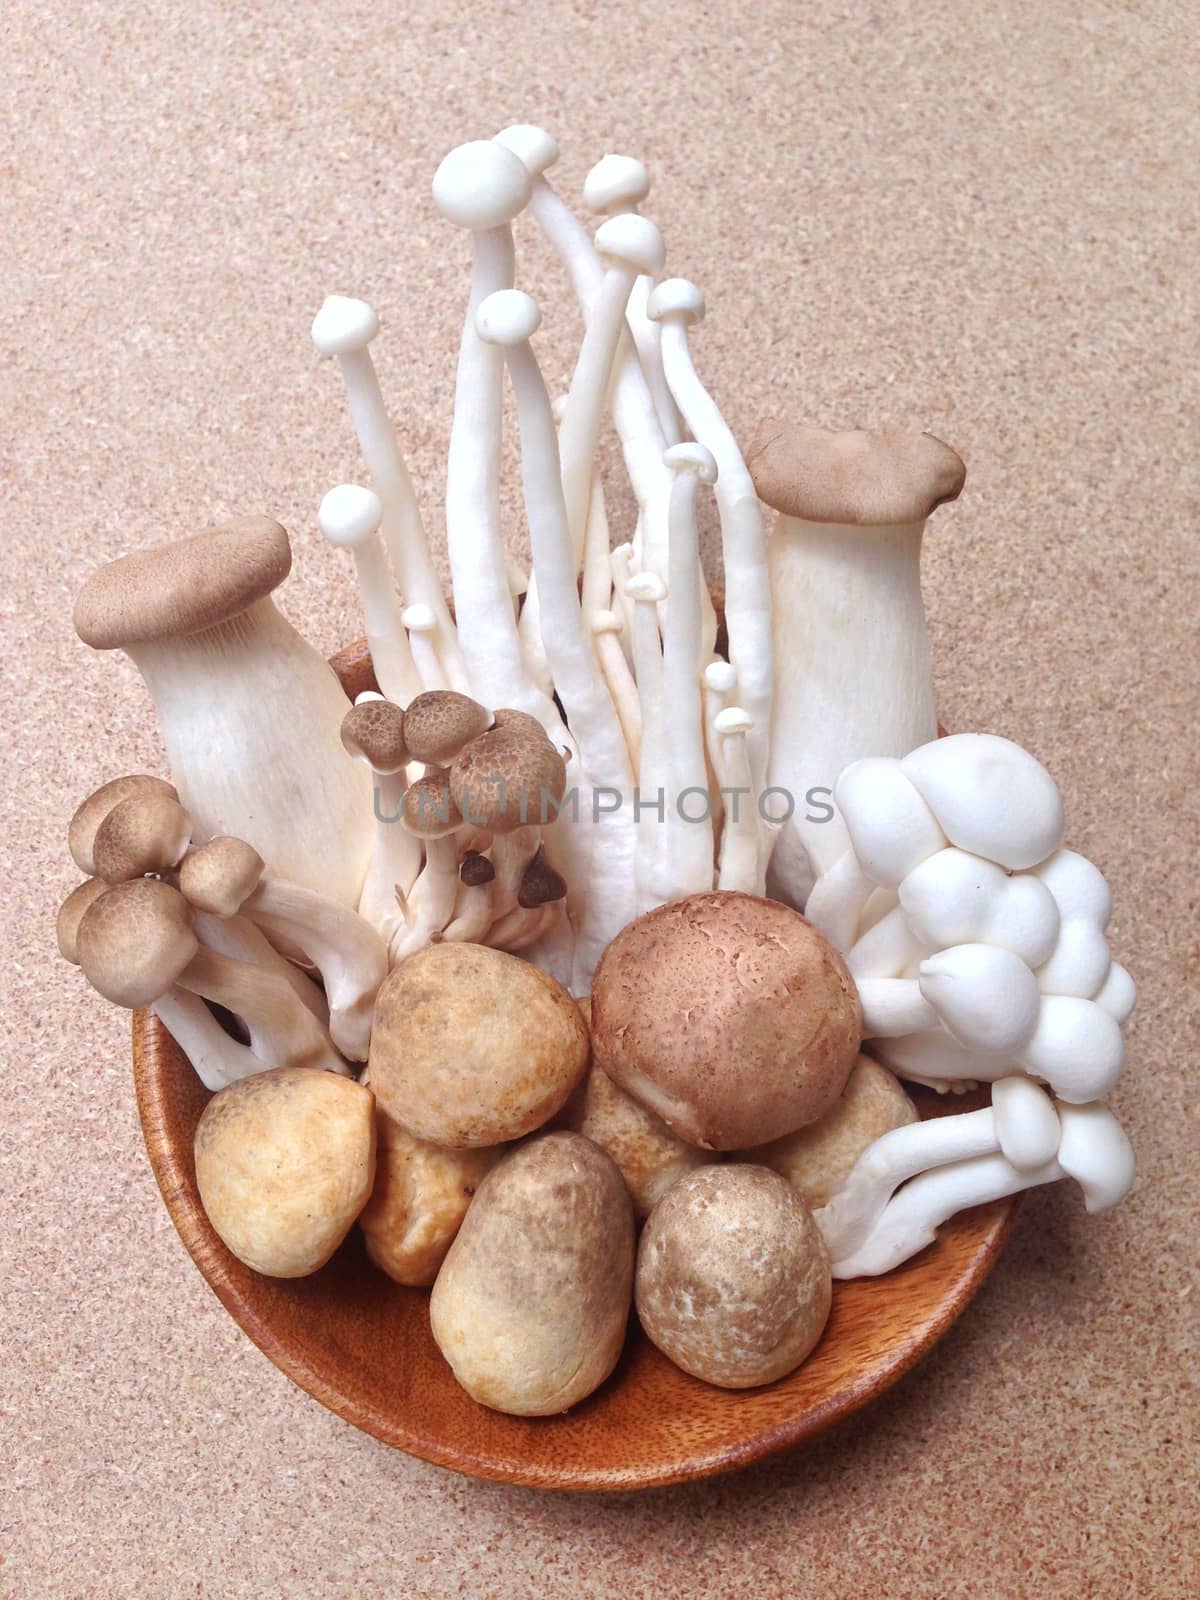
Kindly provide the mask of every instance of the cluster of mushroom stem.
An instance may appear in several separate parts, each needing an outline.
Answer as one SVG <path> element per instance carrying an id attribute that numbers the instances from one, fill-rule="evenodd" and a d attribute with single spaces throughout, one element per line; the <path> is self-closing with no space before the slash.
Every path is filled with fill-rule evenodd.
<path id="1" fill-rule="evenodd" d="M 1092 864 L 1062 848 L 1062 805 L 1049 775 L 1025 751 L 984 734 L 939 740 L 919 573 L 927 518 L 963 488 L 963 462 L 933 435 L 762 423 L 745 453 L 696 369 L 689 338 L 706 311 L 696 284 L 663 274 L 666 244 L 645 208 L 651 179 L 640 161 L 609 153 L 587 174 L 584 205 L 601 219 L 593 235 L 550 185 L 559 147 L 543 129 L 518 124 L 450 151 L 435 172 L 432 198 L 441 217 L 469 235 L 470 263 L 447 455 L 444 518 L 452 594 L 446 595 L 372 355 L 380 320 L 364 300 L 331 295 L 311 326 L 316 350 L 337 362 L 369 483 L 331 488 L 316 514 L 322 534 L 352 561 L 376 686 L 351 703 L 331 668 L 278 611 L 271 596 L 291 568 L 288 535 L 267 517 L 245 517 L 110 564 L 80 594 L 75 627 L 90 646 L 128 651 L 153 697 L 174 781 L 122 779 L 91 796 L 72 821 L 71 852 L 87 876 L 60 913 L 60 946 L 116 1004 L 153 1006 L 211 1088 L 270 1066 L 317 1065 L 342 1074 L 367 1057 L 376 995 L 389 970 L 435 944 L 479 943 L 522 954 L 583 997 L 604 950 L 640 914 L 714 889 L 778 898 L 806 915 L 847 958 L 873 1055 L 905 1079 L 942 1089 L 994 1083 L 991 1110 L 893 1130 L 865 1153 L 822 1219 L 838 1271 L 878 1271 L 929 1238 L 946 1209 L 1070 1173 L 1098 1207 L 1128 1183 L 1126 1145 L 1101 1101 L 1118 1080 L 1133 983 L 1107 952 L 1108 889 Z M 518 284 L 515 226 L 527 211 L 563 264 L 584 329 L 565 394 L 551 396 L 534 347 L 543 311 Z M 513 400 L 531 567 L 513 570 L 501 513 L 506 391 Z M 636 511 L 614 528 L 598 460 L 611 421 Z M 719 520 L 724 573 L 721 629 L 701 560 L 698 515 L 710 494 Z M 206 1001 L 236 1018 L 232 1033 Z"/>

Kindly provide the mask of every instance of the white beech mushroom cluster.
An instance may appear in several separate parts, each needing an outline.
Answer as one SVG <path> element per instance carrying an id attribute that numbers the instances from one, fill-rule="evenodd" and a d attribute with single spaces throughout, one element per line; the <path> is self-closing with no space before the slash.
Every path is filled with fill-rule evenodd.
<path id="1" fill-rule="evenodd" d="M 962 490 L 965 468 L 933 435 L 763 422 L 744 453 L 693 364 L 689 335 L 706 311 L 700 289 L 664 272 L 664 238 L 644 210 L 651 182 L 640 161 L 607 154 L 586 177 L 584 205 L 601 219 L 592 233 L 551 187 L 557 143 L 539 128 L 516 126 L 450 151 L 433 177 L 434 206 L 465 238 L 470 267 L 447 452 L 444 521 L 452 594 L 443 593 L 419 502 L 372 358 L 380 321 L 363 300 L 330 296 L 311 326 L 316 350 L 337 362 L 370 486 L 337 485 L 319 502 L 318 527 L 352 561 L 376 685 L 351 705 L 330 667 L 276 609 L 271 595 L 291 570 L 289 538 L 270 518 L 251 515 L 109 564 L 84 587 L 74 620 L 85 643 L 130 654 L 154 701 L 173 779 L 119 778 L 88 797 L 71 823 L 70 852 L 87 877 L 59 912 L 59 947 L 114 1004 L 152 1008 L 213 1091 L 270 1068 L 320 1068 L 346 1078 L 383 1047 L 375 1000 L 406 963 L 456 945 L 518 953 L 582 1000 L 604 953 L 636 918 L 683 901 L 721 918 L 720 891 L 737 895 L 744 933 L 767 894 L 804 913 L 846 959 L 870 1053 L 900 1079 L 942 1091 L 991 1085 L 990 1107 L 922 1122 L 894 1081 L 868 1061 L 846 1087 L 856 1039 L 842 1039 L 818 1121 L 790 1106 L 754 1125 L 826 1160 L 832 1192 L 815 1215 L 837 1278 L 884 1272 L 925 1246 L 956 1210 L 1064 1176 L 1078 1180 L 1091 1211 L 1116 1203 L 1133 1179 L 1130 1146 L 1102 1100 L 1118 1080 L 1134 984 L 1107 950 L 1108 890 L 1098 869 L 1063 846 L 1062 800 L 1046 769 L 1008 740 L 977 733 L 938 738 L 918 564 L 928 517 Z M 518 284 L 515 228 L 527 214 L 559 256 L 583 322 L 578 356 L 564 395 L 549 393 L 534 348 L 543 310 Z M 659 1163 L 637 1182 L 707 1164 L 657 1086 L 631 1073 L 631 1088 L 592 1094 Z M 507 558 L 501 488 L 506 387 L 514 400 L 530 571 Z M 396 1116 L 380 1145 L 451 1190 L 467 1156 L 425 1141 Z M 611 425 L 637 512 L 631 526 L 612 527 L 597 448 Z M 698 507 L 711 495 L 719 518 L 725 583 L 719 618 L 699 556 Z M 772 1185 L 744 1197 L 793 1237 L 799 1225 Z M 394 1188 L 375 1214 L 402 1210 Z"/>

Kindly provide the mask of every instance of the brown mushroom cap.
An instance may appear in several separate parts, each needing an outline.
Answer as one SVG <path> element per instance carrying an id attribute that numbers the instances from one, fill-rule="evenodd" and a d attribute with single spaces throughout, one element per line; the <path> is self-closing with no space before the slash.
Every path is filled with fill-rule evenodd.
<path id="1" fill-rule="evenodd" d="M 129 554 L 102 567 L 88 580 L 75 602 L 74 623 L 78 637 L 95 649 L 110 649 L 192 634 L 227 621 L 273 591 L 290 572 L 292 552 L 283 526 L 265 516 L 247 516 L 230 520 L 179 540 Z"/>
<path id="2" fill-rule="evenodd" d="M 561 1108 L 584 1074 L 588 1053 L 587 1033 L 578 1009 L 568 994 L 551 976 L 515 956 L 483 946 L 456 942 L 433 945 L 414 953 L 393 968 L 377 994 L 369 1057 L 370 1083 L 382 1109 L 418 1137 L 449 1148 L 484 1147 L 516 1139 L 541 1126 Z"/>
<path id="3" fill-rule="evenodd" d="M 110 884 L 97 876 L 87 879 L 73 890 L 62 903 L 56 919 L 56 937 L 59 950 L 64 959 L 74 965 L 78 965 L 77 936 L 79 923 L 90 905 L 110 888 Z"/>
<path id="4" fill-rule="evenodd" d="M 402 821 L 405 828 L 418 837 L 430 839 L 445 837 L 462 825 L 463 818 L 451 790 L 449 774 L 443 770 L 427 773 L 405 791 L 402 806 Z"/>
<path id="5" fill-rule="evenodd" d="M 566 898 L 567 885 L 564 879 L 548 862 L 544 845 L 540 845 L 525 869 L 518 889 L 517 902 L 523 908 L 532 909 Z"/>
<path id="6" fill-rule="evenodd" d="M 179 888 L 186 900 L 199 910 L 223 917 L 233 917 L 261 882 L 265 869 L 263 858 L 249 843 L 236 837 L 220 835 L 187 852 L 180 867 Z"/>
<path id="7" fill-rule="evenodd" d="M 147 1006 L 171 989 L 199 948 L 192 927 L 192 909 L 178 891 L 158 879 L 141 878 L 113 885 L 87 908 L 76 930 L 76 951 L 79 963 L 92 986 L 110 1002 L 131 1009 Z"/>
<path id="8" fill-rule="evenodd" d="M 67 843 L 71 856 L 81 871 L 93 877 L 97 872 L 93 851 L 96 833 L 107 815 L 121 801 L 139 794 L 155 794 L 178 801 L 177 789 L 164 780 L 144 774 L 133 774 L 116 778 L 103 785 L 86 798 L 76 810 L 68 826 Z"/>
<path id="9" fill-rule="evenodd" d="M 657 908 L 629 924 L 606 949 L 594 974 L 591 999 L 592 1037 L 596 1060 L 621 1088 L 662 1118 L 679 1137 L 706 1148 L 737 1149 L 764 1143 L 821 1117 L 842 1091 L 857 1054 L 861 1036 L 861 1010 L 856 987 L 839 953 L 802 915 L 777 902 L 740 893 L 717 891 L 695 895 Z"/>
<path id="10" fill-rule="evenodd" d="M 884 1133 L 918 1120 L 915 1106 L 891 1072 L 865 1055 L 859 1055 L 843 1093 L 826 1114 L 817 1121 L 759 1148 L 741 1153 L 738 1159 L 762 1164 L 781 1174 L 813 1210 L 826 1205 L 864 1150 Z"/>
<path id="11" fill-rule="evenodd" d="M 509 833 L 526 824 L 552 821 L 566 788 L 566 768 L 562 757 L 538 724 L 536 736 L 525 725 L 511 722 L 497 726 L 477 737 L 460 752 L 450 768 L 451 790 L 463 817 L 495 833 Z"/>
<path id="12" fill-rule="evenodd" d="M 858 430 L 838 431 L 815 426 L 786 424 L 770 419 L 760 422 L 745 456 L 759 498 L 779 512 L 805 521 L 875 526 L 923 522 L 938 505 L 955 499 L 963 487 L 966 467 L 956 452 L 933 435 L 889 427 L 876 431 Z"/>
<path id="13" fill-rule="evenodd" d="M 93 855 L 98 875 L 112 884 L 151 873 L 167 872 L 177 865 L 188 848 L 192 829 L 191 818 L 181 805 L 169 796 L 155 791 L 143 791 L 131 795 L 116 804 L 99 825 L 93 843 Z"/>
<path id="14" fill-rule="evenodd" d="M 334 1073 L 299 1067 L 264 1071 L 231 1084 L 210 1099 L 196 1127 L 194 1150 L 197 1185 L 207 1216 L 224 1243 L 240 1260 L 264 1275 L 285 1278 L 303 1277 L 322 1267 L 344 1238 L 370 1195 L 375 1169 L 375 1117 L 371 1091 Z"/>
<path id="15" fill-rule="evenodd" d="M 466 851 L 460 864 L 459 873 L 460 881 L 467 887 L 478 887 L 493 882 L 496 875 L 494 865 L 487 856 L 477 851 Z"/>
<path id="16" fill-rule="evenodd" d="M 421 693 L 411 701 L 405 713 L 407 746 L 415 759 L 440 766 L 448 765 L 465 745 L 488 729 L 492 721 L 490 714 L 482 705 L 465 695 L 448 690 Z"/>
<path id="17" fill-rule="evenodd" d="M 405 740 L 406 714 L 402 707 L 388 700 L 366 700 L 354 705 L 343 718 L 340 731 L 343 748 L 353 757 L 364 760 L 375 772 L 387 775 L 400 771 L 410 760 L 410 752 Z"/>
<path id="18" fill-rule="evenodd" d="M 652 1342 L 687 1373 L 722 1387 L 740 1389 L 775 1381 L 800 1365 L 819 1339 L 831 1308 L 832 1288 L 828 1253 L 809 1209 L 780 1176 L 763 1166 L 732 1164 L 704 1166 L 679 1178 L 652 1213 L 643 1232 L 637 1259 L 635 1298 L 639 1319 Z"/>

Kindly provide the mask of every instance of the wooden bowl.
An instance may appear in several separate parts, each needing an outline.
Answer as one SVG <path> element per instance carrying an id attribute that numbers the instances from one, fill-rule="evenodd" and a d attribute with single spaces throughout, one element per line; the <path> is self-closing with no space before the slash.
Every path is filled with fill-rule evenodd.
<path id="1" fill-rule="evenodd" d="M 176 1044 L 151 1014 L 134 1014 L 133 1065 L 138 1108 L 150 1161 L 172 1220 L 199 1270 L 236 1322 L 284 1373 L 335 1413 L 384 1442 L 461 1473 L 539 1488 L 615 1491 L 671 1484 L 731 1470 L 796 1445 L 864 1406 L 908 1371 L 960 1314 L 996 1260 L 1011 1226 L 1015 1203 L 1010 1199 L 960 1214 L 942 1228 L 936 1244 L 885 1277 L 835 1284 L 832 1312 L 820 1344 L 797 1372 L 763 1389 L 735 1392 L 716 1389 L 680 1372 L 648 1342 L 634 1323 L 619 1367 L 595 1395 L 561 1418 L 519 1419 L 485 1410 L 461 1391 L 430 1336 L 427 1291 L 401 1288 L 368 1263 L 357 1228 L 325 1269 L 307 1280 L 275 1280 L 258 1276 L 230 1254 L 207 1221 L 197 1193 L 193 1155 L 194 1130 L 209 1096 Z M 360 644 L 336 657 L 333 664 L 352 695 L 372 685 L 369 658 Z M 940 1097 L 917 1090 L 922 1116 L 972 1109 L 983 1096 Z"/>

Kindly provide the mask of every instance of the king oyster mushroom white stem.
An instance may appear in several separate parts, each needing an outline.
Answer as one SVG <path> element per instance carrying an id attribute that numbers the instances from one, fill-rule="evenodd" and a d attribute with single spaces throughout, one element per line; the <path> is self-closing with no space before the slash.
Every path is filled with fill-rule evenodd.
<path id="1" fill-rule="evenodd" d="M 966 471 L 955 452 L 931 435 L 894 430 L 838 432 L 766 421 L 760 425 L 746 455 L 756 491 L 779 515 L 767 549 L 774 618 L 774 696 L 768 781 L 792 794 L 795 804 L 775 846 L 769 882 L 789 902 L 803 907 L 815 879 L 833 866 L 849 844 L 843 819 L 810 820 L 822 812 L 804 801 L 814 791 L 831 794 L 837 777 L 851 762 L 866 756 L 902 756 L 937 735 L 927 637 L 918 564 L 925 521 L 934 508 L 960 493 Z"/>
<path id="2" fill-rule="evenodd" d="M 647 313 L 661 327 L 662 359 L 668 385 L 693 436 L 713 454 L 717 468 L 715 494 L 720 515 L 725 582 L 725 619 L 729 642 L 729 660 L 737 674 L 740 703 L 755 724 L 748 740 L 755 787 L 760 791 L 766 782 L 768 737 L 771 726 L 773 692 L 772 601 L 763 522 L 755 487 L 734 435 L 695 370 L 688 343 L 688 328 L 703 319 L 705 307 L 701 291 L 691 282 L 676 277 L 658 285 L 649 298 Z M 762 844 L 765 857 L 768 835 L 764 826 Z M 800 618 L 793 616 L 788 625 L 796 627 Z"/>
<path id="3" fill-rule="evenodd" d="M 338 358 L 350 412 L 366 464 L 382 505 L 382 537 L 407 600 L 427 606 L 433 614 L 434 647 L 439 661 L 439 680 L 425 687 L 449 686 L 465 692 L 467 684 L 466 670 L 456 633 L 432 559 L 412 482 L 388 415 L 369 348 L 380 329 L 374 309 L 361 300 L 332 295 L 325 300 L 313 324 L 312 338 L 321 354 Z"/>
<path id="4" fill-rule="evenodd" d="M 590 788 L 590 824 L 596 831 L 592 858 L 594 869 L 584 894 L 576 960 L 578 981 L 585 982 L 604 947 L 634 915 L 633 873 L 636 837 L 631 808 L 633 777 L 621 724 L 585 628 L 576 587 L 578 563 L 573 552 L 565 489 L 566 473 L 560 472 L 559 447 L 549 399 L 529 341 L 540 322 L 540 311 L 530 296 L 508 289 L 491 296 L 480 305 L 477 316 L 480 338 L 503 349 L 515 393 L 522 448 L 522 473 L 534 571 L 542 601 L 542 638 L 553 679 L 578 745 L 581 772 Z M 601 814 L 601 792 L 616 796 L 617 806 L 606 815 Z M 599 315 L 592 327 L 604 327 Z"/>
<path id="5" fill-rule="evenodd" d="M 491 293 L 512 287 L 514 266 L 511 221 L 529 202 L 531 182 L 524 166 L 512 152 L 491 141 L 476 141 L 454 148 L 440 164 L 433 183 L 433 197 L 444 218 L 472 232 L 474 244 L 469 300 L 461 339 L 447 469 L 446 528 L 457 623 L 472 695 L 485 704 L 509 706 L 534 715 L 559 743 L 574 747 L 549 694 L 536 684 L 523 654 L 510 596 L 499 509 L 503 354 L 480 337 L 475 320 L 479 306 Z"/>
<path id="6" fill-rule="evenodd" d="M 424 686 L 415 665 L 388 566 L 380 531 L 383 515 L 381 500 L 370 490 L 346 483 L 328 491 L 318 509 L 318 523 L 326 539 L 337 548 L 349 550 L 354 558 L 368 646 L 377 682 L 387 698 L 404 707 Z"/>
<path id="7" fill-rule="evenodd" d="M 714 851 L 711 802 L 703 736 L 701 590 L 695 503 L 699 485 L 717 483 L 717 462 L 703 444 L 685 443 L 669 447 L 663 459 L 674 475 L 669 511 L 669 599 L 663 641 L 663 678 L 667 780 L 667 816 L 661 839 L 667 855 L 672 900 L 713 889 Z"/>
<path id="8" fill-rule="evenodd" d="M 387 972 L 387 947 L 375 929 L 359 914 L 302 885 L 289 884 L 267 873 L 261 856 L 243 839 L 219 835 L 190 851 L 179 867 L 179 889 L 190 905 L 216 916 L 247 916 L 274 940 L 285 940 L 299 949 L 320 969 L 330 1009 L 330 1033 L 339 1050 L 351 1060 L 367 1059 L 375 996 Z"/>
<path id="9" fill-rule="evenodd" d="M 405 923 L 404 906 L 422 867 L 421 843 L 401 825 L 402 804 L 408 784 L 406 768 L 412 758 L 405 740 L 406 718 L 402 708 L 387 699 L 363 696 L 347 713 L 341 725 L 341 739 L 348 756 L 365 763 L 374 776 L 375 845 L 358 905 L 358 914 L 374 927 L 387 944 Z"/>
<path id="10" fill-rule="evenodd" d="M 667 447 L 679 443 L 682 437 L 679 414 L 665 378 L 661 349 L 661 330 L 647 315 L 647 302 L 653 287 L 653 278 L 642 274 L 633 286 L 627 309 L 627 319 Z M 637 211 L 650 192 L 650 175 L 644 164 L 635 158 L 608 153 L 588 172 L 583 189 L 583 201 L 588 210 L 604 216 Z"/>
<path id="11" fill-rule="evenodd" d="M 345 760 L 338 731 L 349 702 L 330 666 L 277 611 L 269 596 L 290 571 L 291 551 L 282 526 L 262 516 L 234 520 L 185 539 L 123 557 L 96 572 L 79 594 L 74 613 L 76 632 L 93 649 L 124 649 L 136 663 L 153 698 L 175 785 L 199 837 L 229 833 L 249 840 L 281 877 L 320 891 L 343 906 L 356 906 L 371 851 L 370 778 L 362 768 Z"/>
<path id="12" fill-rule="evenodd" d="M 192 925 L 192 909 L 179 891 L 158 879 L 142 878 L 115 885 L 91 904 L 79 924 L 75 941 L 79 963 L 92 986 L 112 1003 L 132 1009 L 150 1006 L 177 987 L 217 1003 L 242 1019 L 250 1031 L 255 1054 L 268 1066 L 305 1066 L 347 1074 L 348 1070 L 327 1033 L 284 977 L 253 963 L 230 958 L 199 944 Z"/>

